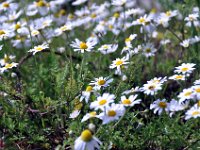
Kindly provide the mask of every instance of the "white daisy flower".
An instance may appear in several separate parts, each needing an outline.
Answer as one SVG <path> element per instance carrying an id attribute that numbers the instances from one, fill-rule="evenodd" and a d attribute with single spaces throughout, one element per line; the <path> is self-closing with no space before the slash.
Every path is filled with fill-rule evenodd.
<path id="1" fill-rule="evenodd" d="M 156 53 L 157 49 L 155 49 L 153 44 L 152 43 L 148 43 L 144 45 L 141 46 L 143 46 L 142 50 L 143 48 L 143 53 L 146 57 L 150 57 L 155 55 L 155 51 Z"/>
<path id="2" fill-rule="evenodd" d="M 129 60 L 125 57 L 121 58 L 118 58 L 115 60 L 113 62 L 110 66 L 111 70 L 112 69 L 116 68 L 117 70 L 117 72 L 120 76 L 122 74 L 121 69 L 125 68 L 126 66 L 129 62 L 126 61 Z"/>
<path id="3" fill-rule="evenodd" d="M 74 51 L 81 51 L 79 52 L 84 53 L 86 51 L 90 52 L 94 47 L 96 45 L 96 41 L 94 40 L 89 39 L 85 42 L 78 40 L 80 39 L 75 39 L 75 41 L 73 41 L 71 45 L 74 49 Z"/>
<path id="4" fill-rule="evenodd" d="M 181 103 L 185 101 L 186 100 L 193 99 L 194 98 L 193 93 L 193 89 L 191 88 L 187 88 L 189 89 L 183 89 L 183 90 L 178 96 L 180 104 Z"/>
<path id="5" fill-rule="evenodd" d="M 137 36 L 137 34 L 132 34 L 127 38 L 125 39 L 125 43 L 127 46 L 131 45 L 131 43 Z"/>
<path id="6" fill-rule="evenodd" d="M 101 53 L 105 55 L 111 53 L 115 52 L 117 50 L 118 46 L 118 44 L 105 44 L 103 45 L 99 48 L 98 49 Z"/>
<path id="7" fill-rule="evenodd" d="M 5 64 L 9 63 L 9 61 L 13 60 L 15 57 L 16 56 L 4 54 L 4 58 L 2 59 L 0 59 L 0 62 L 1 66 L 5 66 Z"/>
<path id="8" fill-rule="evenodd" d="M 195 14 L 190 14 L 183 20 L 187 21 L 186 26 L 187 26 L 191 27 L 193 22 L 194 26 L 196 26 L 200 25 L 199 20 L 198 22 L 199 14 L 197 13 L 193 13 Z"/>
<path id="9" fill-rule="evenodd" d="M 180 43 L 180 45 L 186 48 L 189 47 L 190 43 L 190 40 L 188 39 L 185 40 Z"/>
<path id="10" fill-rule="evenodd" d="M 81 122 L 83 122 L 91 118 L 95 118 L 94 117 L 98 118 L 98 116 L 96 112 L 95 111 L 91 111 L 93 112 L 88 113 L 82 118 Z"/>
<path id="11" fill-rule="evenodd" d="M 137 99 L 136 101 L 136 99 L 138 95 L 130 95 L 127 99 L 126 96 L 121 96 L 121 104 L 123 104 L 125 106 L 131 106 L 131 107 L 135 105 L 136 104 L 140 104 L 141 100 L 142 99 Z"/>
<path id="12" fill-rule="evenodd" d="M 111 106 L 109 106 L 107 105 L 102 113 L 101 113 L 97 116 L 104 122 L 101 124 L 107 124 L 112 121 L 117 120 L 122 116 L 124 115 L 125 111 L 125 109 L 123 105 L 121 104 L 116 104 L 112 103 Z"/>
<path id="13" fill-rule="evenodd" d="M 176 74 L 174 75 L 169 77 L 169 79 L 174 80 L 185 80 L 185 75 L 180 75 Z"/>
<path id="14" fill-rule="evenodd" d="M 134 89 L 134 87 L 129 90 L 124 91 L 122 94 L 126 94 L 127 95 L 132 93 L 132 94 L 136 92 L 140 92 L 141 90 L 139 86 L 135 87 Z"/>
<path id="15" fill-rule="evenodd" d="M 17 67 L 18 63 L 11 62 L 13 63 L 6 63 L 4 67 L 0 68 L 0 72 L 2 73 L 7 70 L 12 68 Z"/>
<path id="16" fill-rule="evenodd" d="M 159 78 L 157 77 L 154 78 L 147 82 L 151 83 L 150 82 L 158 84 L 162 84 L 167 81 L 167 77 L 162 77 L 164 78 L 160 77 Z"/>
<path id="17" fill-rule="evenodd" d="M 147 16 L 145 13 L 145 15 L 141 17 L 135 21 L 134 20 L 132 24 L 135 25 L 141 25 L 145 26 L 149 24 L 151 22 L 152 18 L 151 16 Z"/>
<path id="18" fill-rule="evenodd" d="M 188 105 L 188 103 L 178 103 L 180 102 L 174 99 L 172 99 L 168 105 L 169 105 L 169 109 L 170 113 L 169 115 L 171 118 L 173 114 L 178 111 L 184 110 Z"/>
<path id="19" fill-rule="evenodd" d="M 150 109 L 154 109 L 154 113 L 155 115 L 158 111 L 158 115 L 162 115 L 161 114 L 164 110 L 167 114 L 169 111 L 169 103 L 165 101 L 167 100 L 165 99 L 162 100 L 158 99 L 157 100 L 153 102 L 154 103 L 150 105 Z"/>
<path id="20" fill-rule="evenodd" d="M 33 52 L 33 56 L 34 55 L 38 52 L 40 52 L 44 50 L 49 48 L 48 44 L 45 44 L 44 42 L 44 44 L 36 46 L 32 49 L 31 49 L 27 52 Z"/>
<path id="21" fill-rule="evenodd" d="M 80 110 L 75 110 L 71 113 L 70 114 L 69 118 L 74 119 L 78 117 L 80 113 Z"/>
<path id="22" fill-rule="evenodd" d="M 87 86 L 86 90 L 82 92 L 82 94 L 80 98 L 80 101 L 83 101 L 85 98 L 86 103 L 88 103 L 90 96 L 93 90 L 93 87 L 91 86 Z"/>
<path id="23" fill-rule="evenodd" d="M 86 0 L 75 0 L 72 4 L 72 5 L 77 6 L 82 4 L 88 1 Z"/>
<path id="24" fill-rule="evenodd" d="M 194 85 L 200 85 L 200 79 L 196 80 L 195 79 Z"/>
<path id="25" fill-rule="evenodd" d="M 84 149 L 91 150 L 95 150 L 93 149 L 99 150 L 100 148 L 100 144 L 101 146 L 102 142 L 94 136 L 93 136 L 91 131 L 87 129 L 83 131 L 82 131 L 81 135 L 75 140 L 74 150 L 86 150 Z"/>
<path id="26" fill-rule="evenodd" d="M 196 100 L 200 100 L 200 85 L 196 85 L 191 87 L 193 90 L 193 95 Z"/>
<path id="27" fill-rule="evenodd" d="M 195 68 L 192 68 L 197 64 L 189 63 L 182 63 L 181 66 L 175 67 L 177 69 L 173 72 L 181 73 L 185 75 L 191 74 L 192 72 Z"/>
<path id="28" fill-rule="evenodd" d="M 97 97 L 97 100 L 93 102 L 90 104 L 90 108 L 93 109 L 94 107 L 95 110 L 99 109 L 103 110 L 105 106 L 106 106 L 111 103 L 114 102 L 115 96 L 115 95 L 107 93 L 105 93 L 101 96 Z"/>
<path id="29" fill-rule="evenodd" d="M 109 77 L 104 77 L 106 78 L 102 77 L 98 77 L 100 78 L 95 78 L 93 82 L 92 80 L 91 83 L 89 84 L 94 86 L 94 89 L 99 90 L 100 90 L 101 87 L 105 87 L 104 88 L 109 86 L 109 85 L 113 80 L 111 77 L 109 80 Z"/>
<path id="30" fill-rule="evenodd" d="M 126 4 L 127 0 L 112 0 L 112 3 L 110 4 L 117 6 L 121 6 Z"/>
<path id="31" fill-rule="evenodd" d="M 153 95 L 157 94 L 158 90 L 161 90 L 162 88 L 162 86 L 161 88 L 162 84 L 150 82 L 148 80 L 146 85 L 145 83 L 141 89 L 144 93 L 145 94 L 149 95 Z"/>
<path id="32" fill-rule="evenodd" d="M 200 117 L 200 107 L 196 104 L 188 110 L 185 115 L 185 119 L 188 120 L 188 119 Z"/>

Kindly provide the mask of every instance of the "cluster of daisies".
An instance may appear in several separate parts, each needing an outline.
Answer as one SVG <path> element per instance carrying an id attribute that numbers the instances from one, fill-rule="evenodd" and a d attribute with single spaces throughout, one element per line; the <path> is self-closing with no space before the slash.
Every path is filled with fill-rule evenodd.
<path id="1" fill-rule="evenodd" d="M 169 10 L 161 12 L 161 5 L 157 2 L 156 8 L 147 13 L 144 6 L 149 4 L 139 3 L 135 0 L 118 0 L 104 1 L 100 4 L 93 3 L 87 0 L 74 0 L 71 5 L 78 8 L 71 12 L 67 12 L 62 5 L 69 5 L 68 0 L 53 0 L 49 2 L 45 0 L 39 0 L 32 2 L 26 4 L 26 7 L 20 9 L 20 4 L 14 0 L 6 0 L 0 3 L 0 10 L 1 14 L 0 18 L 0 51 L 5 51 L 8 47 L 7 43 L 9 42 L 9 47 L 16 49 L 20 49 L 18 53 L 26 54 L 26 52 L 32 55 L 46 51 L 51 51 L 50 47 L 54 39 L 60 38 L 65 40 L 67 44 L 65 45 L 58 43 L 58 47 L 52 50 L 64 53 L 66 47 L 73 50 L 75 54 L 79 53 L 83 56 L 92 53 L 98 53 L 109 56 L 112 52 L 119 56 L 111 61 L 107 69 L 113 70 L 114 74 L 125 80 L 127 79 L 126 72 L 133 57 L 137 57 L 137 55 L 141 55 L 147 58 L 155 56 L 161 47 L 171 48 L 171 44 L 185 48 L 200 42 L 200 36 L 196 35 L 182 39 L 177 35 L 171 31 L 171 22 L 176 22 L 183 21 L 187 30 L 200 27 L 199 15 L 200 11 L 198 7 L 194 7 L 191 11 L 189 15 L 185 16 L 178 10 Z M 192 86 L 183 90 L 175 97 L 168 100 L 164 98 L 158 98 L 159 93 L 163 91 L 169 82 L 168 81 L 173 80 L 179 84 L 187 80 L 193 72 L 195 64 L 191 63 L 184 63 L 179 66 L 175 67 L 174 74 L 168 77 L 156 77 L 148 81 L 140 87 L 139 86 L 128 89 L 122 92 L 119 99 L 114 93 L 106 92 L 107 88 L 115 81 L 112 77 L 100 77 L 96 78 L 88 84 L 85 90 L 79 95 L 80 101 L 89 105 L 90 111 L 83 116 L 81 122 L 85 122 L 91 119 L 97 118 L 101 120 L 103 124 L 108 124 L 116 121 L 123 117 L 128 108 L 132 107 L 143 102 L 139 97 L 141 93 L 147 96 L 154 97 L 155 101 L 150 104 L 149 108 L 154 113 L 160 115 L 164 112 L 171 117 L 178 111 L 185 113 L 183 117 L 187 120 L 191 118 L 195 118 L 200 117 L 200 80 L 196 80 Z M 100 148 L 101 142 L 94 135 L 92 129 L 86 129 L 81 134 L 81 136 L 76 139 L 74 148 L 77 150 Z M 0 61 L 0 74 L 18 66 L 15 55 L 6 53 Z M 159 28 L 163 28 L 163 31 L 168 31 L 173 33 L 179 40 L 177 44 L 173 43 L 170 39 L 165 38 Z M 78 27 L 82 35 L 86 30 L 91 34 L 83 39 L 75 37 L 75 31 Z M 81 110 L 75 110 L 70 114 L 70 118 L 75 119 L 79 116 Z M 103 41 L 110 32 L 113 35 L 110 41 Z M 126 35 L 122 38 L 120 34 L 125 32 L 130 29 L 132 34 Z M 139 33 L 134 33 L 135 28 L 139 28 Z M 145 1 L 145 3 L 150 3 L 150 1 Z M 13 72 L 11 76 L 16 76 Z"/>

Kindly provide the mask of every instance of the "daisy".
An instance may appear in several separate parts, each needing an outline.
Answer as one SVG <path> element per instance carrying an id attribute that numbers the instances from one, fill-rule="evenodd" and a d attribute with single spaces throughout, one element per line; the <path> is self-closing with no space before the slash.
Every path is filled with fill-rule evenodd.
<path id="1" fill-rule="evenodd" d="M 162 89 L 161 84 L 162 86 L 162 84 L 150 82 L 148 81 L 146 85 L 145 83 L 141 89 L 145 94 L 149 95 L 153 95 L 157 94 L 157 91 Z"/>
<path id="2" fill-rule="evenodd" d="M 197 64 L 189 63 L 182 63 L 181 66 L 175 67 L 177 69 L 173 72 L 181 73 L 185 75 L 188 75 L 192 73 L 192 71 L 196 68 L 192 68 Z"/>
<path id="3" fill-rule="evenodd" d="M 9 30 L 1 29 L 0 30 L 0 40 L 2 40 L 9 37 L 10 35 L 10 31 Z"/>
<path id="4" fill-rule="evenodd" d="M 160 77 L 158 78 L 156 77 L 147 82 L 151 83 L 150 82 L 158 84 L 162 84 L 167 81 L 167 77 L 162 77 L 164 78 Z"/>
<path id="5" fill-rule="evenodd" d="M 69 118 L 74 119 L 78 117 L 80 113 L 80 110 L 75 110 L 71 113 L 70 114 Z"/>
<path id="6" fill-rule="evenodd" d="M 197 13 L 193 13 L 195 14 L 189 14 L 188 17 L 187 17 L 183 20 L 187 21 L 186 26 L 187 26 L 191 27 L 193 22 L 194 26 L 198 26 L 199 24 L 198 17 L 199 19 L 199 14 Z"/>
<path id="7" fill-rule="evenodd" d="M 191 118 L 195 118 L 200 117 L 200 108 L 196 103 L 194 106 L 187 111 L 185 115 L 186 115 L 185 118 L 187 120 Z"/>
<path id="8" fill-rule="evenodd" d="M 156 49 L 155 49 L 153 44 L 152 43 L 148 43 L 144 45 L 142 45 L 143 47 L 143 54 L 147 57 L 154 56 L 156 51 L 158 50 Z"/>
<path id="9" fill-rule="evenodd" d="M 118 58 L 115 60 L 113 62 L 110 66 L 111 70 L 112 69 L 116 68 L 117 70 L 117 72 L 116 73 L 120 75 L 122 74 L 121 71 L 121 69 L 125 68 L 125 67 L 129 62 L 126 61 L 129 60 L 125 57 L 121 58 Z"/>
<path id="10" fill-rule="evenodd" d="M 111 103 L 114 102 L 115 96 L 115 95 L 107 93 L 105 93 L 101 96 L 97 97 L 97 100 L 93 102 L 90 104 L 90 108 L 93 109 L 94 107 L 95 110 L 99 109 L 103 110 L 105 106 L 106 106 Z"/>
<path id="11" fill-rule="evenodd" d="M 183 104 L 185 103 L 178 103 L 180 102 L 174 99 L 172 99 L 168 105 L 169 105 L 169 109 L 170 113 L 169 116 L 172 117 L 172 116 L 175 112 L 183 110 L 187 107 L 188 103 Z"/>
<path id="12" fill-rule="evenodd" d="M 72 30 L 72 26 L 70 25 L 66 25 L 62 26 L 59 28 L 55 30 L 55 36 L 59 36 L 65 32 L 66 31 L 71 31 Z"/>
<path id="13" fill-rule="evenodd" d="M 196 85 L 191 87 L 193 90 L 193 95 L 195 99 L 200 100 L 200 85 Z"/>
<path id="14" fill-rule="evenodd" d="M 154 113 L 155 115 L 158 111 L 158 115 L 159 115 L 164 111 L 168 113 L 169 111 L 169 103 L 166 102 L 166 99 L 160 100 L 161 99 L 157 99 L 157 100 L 153 102 L 154 103 L 150 105 L 150 109 L 154 109 Z"/>
<path id="15" fill-rule="evenodd" d="M 101 53 L 105 55 L 111 53 L 115 52 L 117 50 L 118 46 L 118 44 L 105 44 L 103 45 L 99 48 L 98 49 Z"/>
<path id="16" fill-rule="evenodd" d="M 145 26 L 149 24 L 152 19 L 151 16 L 147 16 L 146 14 L 142 17 L 141 17 L 135 21 L 134 20 L 132 24 L 135 25 L 141 25 Z"/>
<path id="17" fill-rule="evenodd" d="M 128 47 L 130 45 L 133 40 L 137 37 L 137 34 L 132 34 L 127 38 L 125 39 L 125 43 Z"/>
<path id="18" fill-rule="evenodd" d="M 87 86 L 86 90 L 82 92 L 82 94 L 80 98 L 80 101 L 83 101 L 85 98 L 86 103 L 88 103 L 90 96 L 93 90 L 93 87 L 91 86 Z"/>
<path id="19" fill-rule="evenodd" d="M 131 107 L 135 105 L 136 104 L 140 104 L 141 100 L 142 99 L 137 99 L 136 101 L 136 99 L 138 95 L 130 95 L 127 99 L 126 96 L 121 96 L 121 104 L 123 104 L 125 106 L 131 106 Z"/>
<path id="20" fill-rule="evenodd" d="M 109 86 L 109 84 L 113 81 L 112 77 L 110 80 L 109 77 L 104 77 L 106 78 L 102 77 L 98 77 L 100 78 L 95 78 L 95 80 L 94 81 L 90 81 L 92 82 L 89 84 L 94 86 L 94 89 L 99 90 L 100 90 L 101 86 L 102 87 L 104 88 Z"/>
<path id="21" fill-rule="evenodd" d="M 167 11 L 164 13 L 159 14 L 161 15 L 161 17 L 165 18 L 169 18 L 170 19 L 175 16 L 178 15 L 178 11 L 176 10 L 172 11 L 171 10 Z"/>
<path id="22" fill-rule="evenodd" d="M 17 67 L 18 63 L 11 62 L 13 63 L 6 63 L 4 67 L 0 68 L 0 72 L 2 73 L 7 70 L 12 68 Z"/>
<path id="23" fill-rule="evenodd" d="M 187 88 L 189 89 L 183 89 L 183 90 L 178 96 L 180 104 L 181 103 L 186 100 L 193 99 L 194 98 L 193 93 L 193 89 L 191 88 Z"/>
<path id="24" fill-rule="evenodd" d="M 196 80 L 195 79 L 194 85 L 200 85 L 200 79 Z"/>
<path id="25" fill-rule="evenodd" d="M 0 62 L 1 66 L 5 66 L 8 62 L 9 64 L 9 61 L 13 60 L 15 57 L 16 56 L 4 54 L 4 58 L 2 59 L 0 59 Z"/>
<path id="26" fill-rule="evenodd" d="M 93 136 L 91 131 L 87 129 L 83 131 L 82 131 L 81 135 L 75 140 L 74 150 L 83 150 L 87 149 L 88 150 L 92 150 L 96 149 L 99 150 L 100 148 L 101 143 L 102 145 L 101 141 L 94 136 Z"/>
<path id="27" fill-rule="evenodd" d="M 41 45 L 35 46 L 34 48 L 29 50 L 28 52 L 33 52 L 33 56 L 34 55 L 38 52 L 40 52 L 44 50 L 44 49 L 48 49 L 49 48 L 48 44 L 43 44 Z"/>
<path id="28" fill-rule="evenodd" d="M 78 40 L 80 39 L 75 39 L 75 41 L 73 41 L 71 45 L 74 49 L 74 51 L 81 51 L 79 52 L 84 53 L 86 51 L 90 52 L 94 47 L 96 45 L 96 41 L 92 40 L 89 40 L 89 39 L 85 42 Z"/>
<path id="29" fill-rule="evenodd" d="M 140 92 L 141 90 L 139 86 L 135 87 L 134 89 L 134 87 L 129 90 L 124 91 L 122 94 L 126 94 L 126 95 L 137 92 Z"/>
<path id="30" fill-rule="evenodd" d="M 125 5 L 127 1 L 128 0 L 112 0 L 112 5 L 119 6 Z"/>
<path id="31" fill-rule="evenodd" d="M 188 39 L 185 40 L 180 43 L 180 45 L 186 48 L 189 47 L 190 43 L 190 40 Z"/>
<path id="32" fill-rule="evenodd" d="M 111 122 L 115 120 L 118 120 L 120 117 L 124 115 L 125 111 L 125 110 L 124 106 L 120 104 L 116 104 L 112 103 L 111 106 L 109 106 L 107 105 L 102 113 L 101 113 L 97 116 L 104 122 L 101 124 L 109 124 L 107 123 Z"/>
<path id="33" fill-rule="evenodd" d="M 75 0 L 72 4 L 72 5 L 77 6 L 82 4 L 88 1 L 86 0 Z"/>
<path id="34" fill-rule="evenodd" d="M 94 117 L 98 118 L 98 116 L 96 112 L 95 111 L 91 111 L 93 112 L 88 113 L 82 118 L 81 122 L 83 122 L 91 118 L 95 118 Z"/>
<path id="35" fill-rule="evenodd" d="M 176 74 L 174 75 L 169 77 L 169 79 L 174 80 L 185 80 L 185 75 L 180 75 Z"/>

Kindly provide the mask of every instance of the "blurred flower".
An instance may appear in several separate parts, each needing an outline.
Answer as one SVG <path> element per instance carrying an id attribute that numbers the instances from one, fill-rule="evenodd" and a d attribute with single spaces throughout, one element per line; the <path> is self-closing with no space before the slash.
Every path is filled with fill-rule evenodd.
<path id="1" fill-rule="evenodd" d="M 185 115 L 185 119 L 187 120 L 191 118 L 195 118 L 200 117 L 200 107 L 196 104 L 188 110 Z"/>
<path id="2" fill-rule="evenodd" d="M 138 95 L 130 95 L 127 99 L 126 96 L 121 96 L 121 104 L 123 104 L 125 106 L 131 106 L 131 107 L 135 105 L 136 104 L 140 104 L 141 100 L 142 99 L 137 99 L 136 101 L 136 99 Z"/>
<path id="3" fill-rule="evenodd" d="M 117 120 L 122 116 L 124 115 L 125 111 L 125 109 L 123 105 L 121 104 L 116 104 L 112 103 L 111 106 L 109 106 L 107 105 L 102 113 L 101 113 L 97 116 L 104 122 L 101 124 L 107 124 L 111 122 L 112 121 Z"/>
<path id="4" fill-rule="evenodd" d="M 150 105 L 150 109 L 154 109 L 154 113 L 155 115 L 158 111 L 158 115 L 162 115 L 161 114 L 164 110 L 167 114 L 169 111 L 169 103 L 166 102 L 166 99 L 160 100 L 161 99 L 157 99 L 157 100 L 153 102 L 154 103 Z"/>
<path id="5" fill-rule="evenodd" d="M 27 52 L 33 52 L 33 56 L 34 55 L 38 52 L 40 52 L 44 50 L 44 49 L 48 49 L 49 48 L 48 44 L 45 44 L 44 42 L 44 44 L 36 46 L 32 49 L 31 49 Z"/>
<path id="6" fill-rule="evenodd" d="M 75 140 L 74 150 L 86 150 L 84 149 L 91 150 L 95 150 L 93 149 L 99 150 L 100 148 L 101 143 L 102 145 L 101 141 L 94 136 L 93 136 L 91 131 L 87 129 L 83 131 L 82 131 L 81 135 Z"/>

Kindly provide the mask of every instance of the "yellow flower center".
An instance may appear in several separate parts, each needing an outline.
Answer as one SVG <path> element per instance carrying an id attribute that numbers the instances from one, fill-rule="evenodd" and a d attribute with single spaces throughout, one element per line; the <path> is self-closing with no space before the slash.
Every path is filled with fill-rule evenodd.
<path id="1" fill-rule="evenodd" d="M 193 113 L 192 111 L 192 116 L 195 116 L 200 114 L 200 112 L 198 111 L 194 111 Z"/>
<path id="2" fill-rule="evenodd" d="M 37 51 L 42 51 L 43 49 L 43 47 L 39 46 L 35 48 Z"/>
<path id="3" fill-rule="evenodd" d="M 171 16 L 171 11 L 167 11 L 166 14 L 167 16 Z"/>
<path id="4" fill-rule="evenodd" d="M 126 99 L 122 101 L 122 104 L 131 104 L 131 101 L 128 99 Z"/>
<path id="5" fill-rule="evenodd" d="M 189 96 L 193 93 L 190 91 L 189 91 L 185 93 L 184 96 Z"/>
<path id="6" fill-rule="evenodd" d="M 178 75 L 174 78 L 178 79 L 182 79 L 184 77 L 182 75 Z"/>
<path id="7" fill-rule="evenodd" d="M 35 30 L 30 33 L 34 36 L 39 34 L 39 31 Z"/>
<path id="8" fill-rule="evenodd" d="M 106 104 L 107 100 L 105 99 L 99 101 L 99 105 L 103 105 Z"/>
<path id="9" fill-rule="evenodd" d="M 95 117 L 96 116 L 96 112 L 94 111 L 89 113 L 91 117 Z"/>
<path id="10" fill-rule="evenodd" d="M 130 42 L 131 40 L 131 38 L 127 38 L 126 37 L 125 42 Z"/>
<path id="11" fill-rule="evenodd" d="M 74 15 L 73 14 L 69 14 L 68 17 L 69 19 L 73 19 L 74 17 Z"/>
<path id="12" fill-rule="evenodd" d="M 88 47 L 86 43 L 85 42 L 81 42 L 80 45 L 80 49 L 87 49 Z"/>
<path id="13" fill-rule="evenodd" d="M 116 111 L 112 110 L 109 110 L 108 112 L 108 116 L 113 117 L 116 115 Z"/>
<path id="14" fill-rule="evenodd" d="M 59 12 L 59 16 L 65 16 L 66 15 L 66 11 L 63 9 L 62 8 Z"/>
<path id="15" fill-rule="evenodd" d="M 119 18 L 120 14 L 117 12 L 115 13 L 114 14 L 113 16 L 116 18 Z"/>
<path id="16" fill-rule="evenodd" d="M 81 139 L 86 142 L 89 142 L 92 138 L 92 134 L 90 130 L 87 129 L 85 130 L 81 133 Z"/>
<path id="17" fill-rule="evenodd" d="M 113 25 L 109 25 L 108 27 L 109 29 L 113 29 Z"/>
<path id="18" fill-rule="evenodd" d="M 200 101 L 199 99 L 197 103 L 198 107 L 200 107 Z"/>
<path id="19" fill-rule="evenodd" d="M 60 28 L 61 31 L 65 31 L 68 30 L 68 27 L 65 25 L 61 27 Z"/>
<path id="20" fill-rule="evenodd" d="M 92 15 L 91 13 L 91 18 L 96 18 L 97 16 L 94 12 Z"/>
<path id="21" fill-rule="evenodd" d="M 117 65 L 115 66 L 119 66 L 123 64 L 123 61 L 121 60 L 117 60 L 115 64 Z"/>
<path id="22" fill-rule="evenodd" d="M 159 107 L 164 108 L 168 107 L 167 106 L 166 102 L 159 102 L 158 106 L 159 104 Z"/>
<path id="23" fill-rule="evenodd" d="M 186 71 L 188 71 L 188 68 L 186 67 L 182 68 L 181 70 L 185 72 Z"/>
<path id="24" fill-rule="evenodd" d="M 21 29 L 21 26 L 18 22 L 15 26 L 15 30 L 19 29 L 20 27 Z"/>
<path id="25" fill-rule="evenodd" d="M 103 49 L 108 49 L 109 48 L 108 45 L 103 45 Z"/>
<path id="26" fill-rule="evenodd" d="M 92 91 L 93 87 L 91 86 L 87 86 L 86 91 L 88 92 Z"/>
<path id="27" fill-rule="evenodd" d="M 0 31 L 0 35 L 2 35 L 6 34 L 5 31 L 1 30 Z"/>
<path id="28" fill-rule="evenodd" d="M 195 91 L 198 93 L 200 93 L 200 88 L 196 88 Z"/>
<path id="29" fill-rule="evenodd" d="M 156 86 L 152 85 L 148 87 L 148 89 L 153 90 L 156 88 L 154 87 Z"/>
<path id="30" fill-rule="evenodd" d="M 4 4 L 3 2 L 3 7 L 7 8 L 11 5 L 9 3 L 5 2 Z"/>
<path id="31" fill-rule="evenodd" d="M 45 7 L 46 5 L 46 3 L 42 0 L 38 1 L 40 2 L 36 2 L 36 6 L 39 7 Z"/>
<path id="32" fill-rule="evenodd" d="M 98 85 L 103 85 L 107 82 L 105 80 L 98 80 Z"/>
<path id="33" fill-rule="evenodd" d="M 11 64 L 6 64 L 5 67 L 6 69 L 11 68 L 12 68 L 13 65 Z"/>
<path id="34" fill-rule="evenodd" d="M 142 16 L 139 20 L 140 23 L 145 23 L 146 22 L 144 18 Z"/>
<path id="35" fill-rule="evenodd" d="M 150 47 L 149 49 L 148 47 L 145 51 L 148 53 L 152 52 L 151 51 Z"/>

